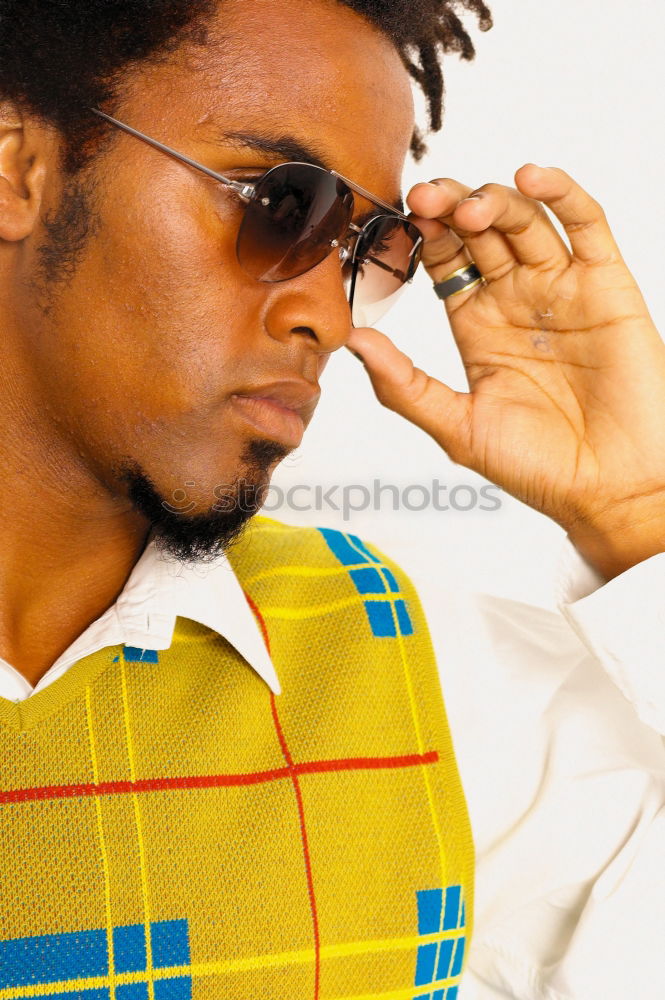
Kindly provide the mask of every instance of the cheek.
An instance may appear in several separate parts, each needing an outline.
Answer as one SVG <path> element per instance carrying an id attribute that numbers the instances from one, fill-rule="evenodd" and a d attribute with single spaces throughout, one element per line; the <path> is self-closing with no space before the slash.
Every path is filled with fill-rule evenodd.
<path id="1" fill-rule="evenodd" d="M 98 234 L 93 238 L 72 284 L 60 294 L 57 312 L 58 374 L 74 384 L 80 399 L 94 395 L 114 407 L 121 403 L 133 421 L 168 420 L 206 407 L 222 395 L 226 384 L 233 384 L 234 371 L 240 364 L 248 328 L 259 322 L 251 301 L 256 292 L 237 264 L 235 243 L 240 214 L 229 207 L 224 215 L 189 184 L 177 193 L 162 189 L 158 197 L 145 197 L 144 192 L 122 196 L 106 207 Z M 244 300 L 242 313 L 237 308 L 239 295 Z"/>

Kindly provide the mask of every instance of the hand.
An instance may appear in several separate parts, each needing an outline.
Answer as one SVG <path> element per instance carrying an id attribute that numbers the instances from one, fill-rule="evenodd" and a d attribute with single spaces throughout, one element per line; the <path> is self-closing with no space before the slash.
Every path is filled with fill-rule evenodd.
<path id="1" fill-rule="evenodd" d="M 472 469 L 562 525 L 578 548 L 608 579 L 654 553 L 665 550 L 665 348 L 638 287 L 621 256 L 601 206 L 563 170 L 526 164 L 514 174 L 518 190 L 490 183 L 475 191 L 452 179 L 416 185 L 407 196 L 412 217 L 425 236 L 424 264 L 432 280 L 439 281 L 473 258 L 487 282 L 447 299 L 444 306 L 467 373 L 470 392 L 460 394 L 418 368 L 384 335 L 369 329 L 354 329 L 347 346 L 363 359 L 379 401 L 429 433 L 454 461 Z M 561 238 L 541 203 L 546 204 L 565 227 L 570 248 Z"/>

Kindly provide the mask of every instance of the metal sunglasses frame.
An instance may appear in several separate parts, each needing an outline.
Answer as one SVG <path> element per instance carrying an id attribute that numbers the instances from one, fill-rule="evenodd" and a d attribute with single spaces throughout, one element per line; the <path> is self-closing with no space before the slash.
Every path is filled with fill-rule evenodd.
<path id="1" fill-rule="evenodd" d="M 156 149 L 169 155 L 177 160 L 190 166 L 235 191 L 241 200 L 248 204 L 256 197 L 256 184 L 233 180 L 219 173 L 98 109 L 90 108 L 91 112 L 106 120 L 127 133 L 145 142 Z M 376 223 L 378 217 L 374 216 L 361 228 L 350 222 L 349 232 L 357 236 L 352 247 L 337 240 L 331 241 L 331 249 L 339 248 L 341 262 L 346 263 L 350 258 L 354 265 L 373 263 L 385 270 L 395 274 L 402 281 L 405 277 L 402 272 L 396 271 L 383 262 L 373 257 L 369 257 L 362 261 L 356 261 L 355 250 L 361 237 L 367 229 Z M 387 216 L 406 222 L 411 222 L 406 215 L 343 175 L 333 170 L 325 171 L 343 182 L 354 192 L 378 207 L 384 209 Z M 415 243 L 413 252 L 418 248 L 420 244 Z M 355 279 L 351 284 L 355 286 Z"/>

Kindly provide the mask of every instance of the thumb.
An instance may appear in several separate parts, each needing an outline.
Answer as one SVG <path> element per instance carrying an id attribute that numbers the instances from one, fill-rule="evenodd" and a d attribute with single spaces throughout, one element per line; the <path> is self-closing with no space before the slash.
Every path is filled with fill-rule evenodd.
<path id="1" fill-rule="evenodd" d="M 410 358 L 398 349 L 386 335 L 370 328 L 354 328 L 346 345 L 364 364 L 378 400 L 387 408 L 399 414 L 432 436 L 454 461 L 465 465 L 470 463 L 472 400 L 471 394 L 457 392 L 415 366 Z"/>

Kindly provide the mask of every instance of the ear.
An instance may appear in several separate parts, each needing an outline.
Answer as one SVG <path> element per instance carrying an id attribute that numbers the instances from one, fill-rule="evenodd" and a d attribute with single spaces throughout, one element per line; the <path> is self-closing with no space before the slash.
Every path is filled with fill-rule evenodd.
<path id="1" fill-rule="evenodd" d="M 39 217 L 47 170 L 50 148 L 54 143 L 49 142 L 47 131 L 29 123 L 13 102 L 0 101 L 0 241 L 17 242 L 26 238 L 33 230 Z"/>

